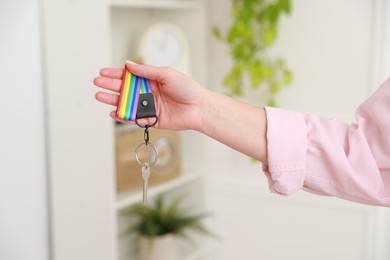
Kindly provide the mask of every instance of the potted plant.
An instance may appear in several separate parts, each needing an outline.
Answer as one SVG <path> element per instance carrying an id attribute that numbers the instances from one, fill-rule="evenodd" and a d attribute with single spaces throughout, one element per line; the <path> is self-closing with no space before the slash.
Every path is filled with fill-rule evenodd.
<path id="1" fill-rule="evenodd" d="M 152 204 L 136 204 L 121 213 L 135 219 L 135 224 L 128 229 L 127 232 L 136 232 L 139 236 L 140 256 L 142 260 L 179 260 L 178 237 L 190 238 L 187 232 L 191 230 L 202 234 L 213 235 L 201 222 L 208 214 L 195 214 L 191 215 L 186 213 L 180 206 L 183 198 L 182 196 L 177 197 L 171 202 L 168 205 L 160 194 Z"/>
<path id="2" fill-rule="evenodd" d="M 232 22 L 226 32 L 222 32 L 217 26 L 213 26 L 213 33 L 216 38 L 228 45 L 229 50 L 229 54 L 233 61 L 232 67 L 223 80 L 223 84 L 227 89 L 229 94 L 233 96 L 243 96 L 244 85 L 249 85 L 256 90 L 261 90 L 261 95 L 267 105 L 275 106 L 275 96 L 283 86 L 291 85 L 292 75 L 283 58 L 277 57 L 270 57 L 268 51 L 275 41 L 277 35 L 280 18 L 283 14 L 290 14 L 291 10 L 291 5 L 290 0 L 259 0 L 255 1 L 249 0 L 231 0 L 232 6 L 231 12 Z"/>

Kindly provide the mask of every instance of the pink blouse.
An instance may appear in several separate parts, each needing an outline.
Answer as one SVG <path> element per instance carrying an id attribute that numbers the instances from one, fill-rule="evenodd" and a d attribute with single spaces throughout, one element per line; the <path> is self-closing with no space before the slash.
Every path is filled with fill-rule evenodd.
<path id="1" fill-rule="evenodd" d="M 262 167 L 268 178 L 271 191 L 283 195 L 289 195 L 298 190 L 303 189 L 316 194 L 336 196 L 347 200 L 374 205 L 390 206 L 390 77 L 374 94 L 359 107 L 356 113 L 356 123 L 349 125 L 336 119 L 326 119 L 316 116 L 266 107 L 267 119 L 267 141 L 268 163 Z"/>

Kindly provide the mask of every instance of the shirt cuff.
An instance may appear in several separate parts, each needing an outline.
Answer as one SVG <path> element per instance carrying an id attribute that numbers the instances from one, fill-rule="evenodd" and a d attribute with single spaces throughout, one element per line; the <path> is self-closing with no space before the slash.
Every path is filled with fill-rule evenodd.
<path id="1" fill-rule="evenodd" d="M 263 170 L 268 179 L 270 191 L 276 193 L 283 195 L 289 195 L 303 188 L 306 172 L 307 133 L 304 114 L 270 107 L 265 107 L 267 119 L 267 153 L 268 163 L 263 165 Z"/>

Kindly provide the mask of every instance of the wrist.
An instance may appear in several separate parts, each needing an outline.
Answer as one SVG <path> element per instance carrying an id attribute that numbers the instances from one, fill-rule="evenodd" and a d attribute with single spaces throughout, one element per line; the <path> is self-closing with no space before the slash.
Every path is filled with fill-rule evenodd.
<path id="1" fill-rule="evenodd" d="M 207 89 L 205 89 L 202 95 L 198 105 L 198 123 L 193 130 L 197 131 L 210 136 L 210 132 L 215 126 L 217 124 L 219 111 L 220 108 L 218 104 L 218 96 L 220 95 Z"/>
<path id="2" fill-rule="evenodd" d="M 199 124 L 196 130 L 232 148 L 245 154 L 262 162 L 266 162 L 266 131 L 267 123 L 264 109 L 253 106 L 236 100 L 227 96 L 206 90 L 208 92 L 204 94 L 199 105 Z"/>
<path id="3" fill-rule="evenodd" d="M 197 110 L 197 118 L 196 123 L 193 128 L 192 130 L 194 130 L 203 134 L 206 134 L 206 130 L 208 127 L 211 115 L 212 114 L 214 114 L 213 110 L 215 109 L 212 101 L 215 93 L 205 88 L 198 103 L 196 104 L 198 105 Z"/>

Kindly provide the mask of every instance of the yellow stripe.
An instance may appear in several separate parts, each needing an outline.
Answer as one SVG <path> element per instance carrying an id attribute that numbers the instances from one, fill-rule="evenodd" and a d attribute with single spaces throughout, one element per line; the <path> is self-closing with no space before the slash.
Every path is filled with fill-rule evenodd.
<path id="1" fill-rule="evenodd" d="M 126 73 L 124 81 L 124 85 L 123 94 L 122 92 L 123 97 L 120 112 L 120 117 L 123 118 L 125 117 L 126 113 L 126 108 L 128 103 L 129 95 L 129 79 L 131 74 L 126 70 L 125 74 Z"/>

